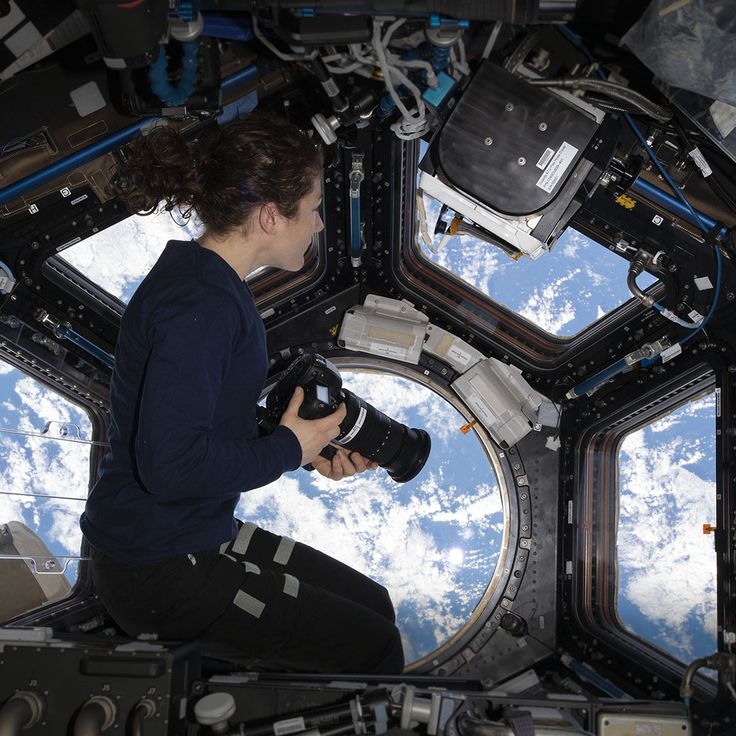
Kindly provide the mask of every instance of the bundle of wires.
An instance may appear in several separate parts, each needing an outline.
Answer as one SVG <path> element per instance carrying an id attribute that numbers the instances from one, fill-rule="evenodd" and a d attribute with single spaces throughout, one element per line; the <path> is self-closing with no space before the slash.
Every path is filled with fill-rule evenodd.
<path id="1" fill-rule="evenodd" d="M 428 86 L 434 88 L 439 85 L 434 68 L 428 60 L 403 57 L 389 48 L 417 46 L 427 40 L 423 31 L 408 35 L 399 41 L 394 41 L 395 32 L 406 22 L 406 18 L 397 19 L 382 17 L 373 18 L 373 35 L 370 43 L 355 43 L 347 45 L 347 51 L 321 56 L 328 72 L 338 75 L 354 74 L 375 80 L 380 71 L 387 92 L 401 117 L 390 127 L 398 137 L 405 140 L 417 139 L 429 131 L 429 120 L 421 89 L 409 76 L 412 72 L 421 71 Z M 463 41 L 460 37 L 450 51 L 450 72 L 456 78 L 467 75 L 469 71 Z M 315 50 L 309 54 L 287 54 L 277 49 L 262 33 L 254 16 L 253 27 L 256 37 L 282 60 L 304 61 L 315 57 L 319 53 Z M 404 91 L 413 99 L 413 105 L 409 106 L 402 95 Z M 384 31 L 385 23 L 389 24 Z"/>
<path id="2" fill-rule="evenodd" d="M 706 242 L 710 241 L 713 234 L 661 163 L 639 128 L 628 112 L 623 112 L 624 117 L 635 135 L 662 177 L 667 183 L 689 212 L 694 222 L 701 230 L 706 238 Z M 722 270 L 722 258 L 719 245 L 716 237 L 713 244 L 716 260 L 716 280 L 712 302 L 705 317 L 697 323 L 689 324 L 680 319 L 674 320 L 681 326 L 688 328 L 692 331 L 678 342 L 680 349 L 695 337 L 709 322 L 716 309 L 720 295 Z M 607 82 L 606 77 L 600 66 L 578 36 L 565 26 L 559 26 L 560 32 L 581 50 L 592 65 L 602 82 Z M 672 312 L 654 301 L 651 306 L 670 320 L 674 316 Z M 645 113 L 661 121 L 661 116 L 657 117 L 654 113 L 665 109 L 658 106 L 659 110 L 651 110 Z M 667 113 L 667 120 L 672 119 L 672 113 Z M 655 359 L 645 362 L 650 365 Z"/>

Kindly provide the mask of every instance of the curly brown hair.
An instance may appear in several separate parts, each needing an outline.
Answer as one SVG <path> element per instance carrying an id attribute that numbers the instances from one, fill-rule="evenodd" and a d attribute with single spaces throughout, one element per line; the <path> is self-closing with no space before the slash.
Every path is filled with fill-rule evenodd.
<path id="1" fill-rule="evenodd" d="M 310 192 L 315 178 L 323 172 L 323 157 L 321 147 L 292 124 L 284 119 L 262 113 L 252 113 L 246 117 L 226 123 L 206 142 L 189 142 L 172 126 L 157 127 L 129 145 L 126 161 L 120 166 L 112 191 L 133 212 L 148 214 L 161 210 L 170 211 L 178 207 L 186 220 L 194 210 L 207 231 L 222 234 L 245 227 L 252 213 L 264 203 L 274 202 L 283 216 L 290 218 L 297 214 L 300 200 Z"/>

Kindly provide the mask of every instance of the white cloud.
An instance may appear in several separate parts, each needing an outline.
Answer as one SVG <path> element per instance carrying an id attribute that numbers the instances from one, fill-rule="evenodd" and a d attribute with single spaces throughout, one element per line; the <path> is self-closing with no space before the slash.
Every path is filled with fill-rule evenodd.
<path id="1" fill-rule="evenodd" d="M 692 648 L 693 620 L 700 630 L 715 638 L 716 627 L 716 560 L 712 537 L 703 535 L 702 524 L 715 522 L 715 484 L 697 475 L 686 467 L 707 458 L 700 439 L 687 441 L 675 435 L 663 435 L 661 427 L 672 430 L 686 413 L 699 410 L 691 405 L 684 411 L 660 420 L 653 427 L 628 435 L 621 449 L 621 492 L 618 552 L 623 586 L 620 594 L 630 601 L 650 620 L 660 625 L 662 634 L 657 643 L 684 660 L 691 660 L 694 655 Z M 658 437 L 656 442 L 649 442 L 647 436 Z"/>
<path id="2" fill-rule="evenodd" d="M 187 240 L 196 236 L 197 227 L 193 224 L 187 228 L 176 222 L 167 212 L 146 216 L 132 216 L 64 251 L 60 256 L 109 293 L 125 301 L 129 299 L 134 288 L 152 267 L 169 239 Z"/>
<path id="3" fill-rule="evenodd" d="M 518 309 L 518 313 L 525 317 L 546 331 L 556 335 L 560 334 L 564 326 L 575 319 L 576 313 L 572 302 L 563 296 L 563 285 L 574 278 L 580 273 L 580 269 L 575 269 L 560 276 L 540 289 L 535 288 Z"/>
<path id="4" fill-rule="evenodd" d="M 591 241 L 579 232 L 571 228 L 567 228 L 563 234 L 561 235 L 556 247 L 558 248 L 561 246 L 563 255 L 567 258 L 579 258 L 581 250 L 585 251 L 589 249 L 591 245 Z"/>
<path id="5" fill-rule="evenodd" d="M 0 375 L 7 375 L 11 373 L 15 370 L 13 366 L 8 363 L 4 361 L 0 360 Z"/>
<path id="6" fill-rule="evenodd" d="M 503 515 L 499 490 L 493 479 L 493 470 L 477 444 L 478 469 L 454 465 L 452 450 L 456 443 L 477 441 L 458 433 L 442 432 L 432 435 L 434 451 L 423 473 L 413 482 L 398 485 L 381 469 L 335 483 L 315 473 L 284 476 L 271 485 L 244 494 L 237 509 L 238 515 L 278 534 L 284 534 L 312 546 L 380 581 L 389 591 L 397 609 L 409 660 L 427 653 L 417 649 L 418 632 L 431 636 L 435 646 L 456 632 L 479 599 L 494 571 L 503 530 Z M 452 416 L 461 416 L 436 394 L 405 379 L 345 371 L 345 382 L 349 388 L 402 422 L 427 404 L 426 419 L 459 424 Z M 464 558 L 461 568 L 456 563 L 459 550 Z"/>
<path id="7" fill-rule="evenodd" d="M 0 521 L 20 520 L 42 538 L 45 543 L 59 554 L 79 555 L 82 537 L 77 523 L 84 504 L 79 501 L 38 497 L 31 494 L 86 498 L 89 478 L 89 446 L 82 443 L 52 441 L 42 438 L 19 435 L 4 435 L 0 440 L 0 464 L 3 490 L 15 495 L 0 495 Z M 49 420 L 75 424 L 89 437 L 90 423 L 82 411 L 28 377 L 24 377 L 15 383 L 16 403 L 6 402 L 5 409 L 11 411 L 17 422 L 16 427 L 24 431 L 39 432 Z"/>

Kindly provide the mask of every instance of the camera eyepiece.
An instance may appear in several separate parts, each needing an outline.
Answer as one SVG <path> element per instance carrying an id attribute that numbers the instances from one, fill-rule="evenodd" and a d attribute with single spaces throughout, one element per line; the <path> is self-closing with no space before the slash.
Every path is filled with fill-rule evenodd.
<path id="1" fill-rule="evenodd" d="M 346 417 L 340 425 L 340 434 L 332 442 L 349 450 L 354 450 L 386 469 L 390 477 L 397 482 L 407 482 L 416 476 L 422 469 L 430 453 L 431 441 L 429 434 L 423 429 L 411 428 L 389 417 L 350 391 L 342 388 L 342 380 L 338 369 L 320 354 L 308 353 L 296 359 L 287 369 L 282 378 L 270 392 L 266 401 L 266 409 L 271 421 L 278 422 L 286 408 L 296 387 L 301 385 L 304 390 L 304 399 L 299 411 L 300 417 L 308 419 L 317 419 L 334 412 L 343 401 L 346 406 Z"/>

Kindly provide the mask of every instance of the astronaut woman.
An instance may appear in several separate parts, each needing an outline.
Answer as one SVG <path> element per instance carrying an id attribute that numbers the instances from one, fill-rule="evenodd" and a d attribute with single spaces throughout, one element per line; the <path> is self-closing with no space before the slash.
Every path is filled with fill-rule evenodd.
<path id="1" fill-rule="evenodd" d="M 305 545 L 233 519 L 240 492 L 252 491 L 309 462 L 324 476 L 336 480 L 376 466 L 359 455 L 341 450 L 330 463 L 317 454 L 337 433 L 346 408 L 319 420 L 306 420 L 297 416 L 304 392 L 296 391 L 276 430 L 259 438 L 255 410 L 267 373 L 266 333 L 245 277 L 263 265 L 298 271 L 313 235 L 324 227 L 320 217 L 322 154 L 309 138 L 285 120 L 256 114 L 226 124 L 206 142 L 188 143 L 170 126 L 157 128 L 134 143 L 117 179 L 117 194 L 134 212 L 151 212 L 159 206 L 195 211 L 205 230 L 196 241 L 171 241 L 133 296 L 122 318 L 110 391 L 110 447 L 79 523 L 91 547 L 91 569 L 95 590 L 118 625 L 130 635 L 155 634 L 161 639 L 198 639 L 226 644 L 259 667 L 318 672 L 398 673 L 403 667 L 403 653 L 392 604 L 385 588 L 356 571 Z"/>

